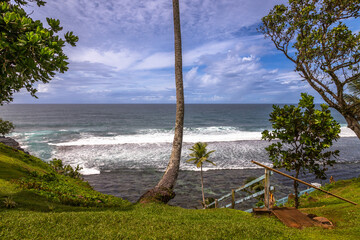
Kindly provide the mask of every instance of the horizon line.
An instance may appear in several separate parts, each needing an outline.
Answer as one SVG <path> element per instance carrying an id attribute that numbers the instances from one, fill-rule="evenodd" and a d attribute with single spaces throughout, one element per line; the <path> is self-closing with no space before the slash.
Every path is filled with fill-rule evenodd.
<path id="1" fill-rule="evenodd" d="M 10 105 L 141 105 L 176 105 L 176 103 L 6 103 L 1 106 Z M 290 102 L 286 103 L 185 103 L 185 105 L 243 105 L 247 104 L 256 105 L 268 105 L 273 104 L 271 105 L 278 104 L 299 104 L 297 103 Z M 313 103 L 316 104 L 327 104 L 323 102 L 319 103 Z"/>

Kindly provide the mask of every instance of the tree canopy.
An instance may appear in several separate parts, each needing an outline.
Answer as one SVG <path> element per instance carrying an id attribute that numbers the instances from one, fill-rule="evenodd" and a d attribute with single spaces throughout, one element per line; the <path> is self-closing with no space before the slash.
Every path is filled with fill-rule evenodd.
<path id="1" fill-rule="evenodd" d="M 360 139 L 360 124 L 354 110 L 359 108 L 360 102 L 347 101 L 346 95 L 348 86 L 360 78 L 360 33 L 351 31 L 348 25 L 350 21 L 354 21 L 360 17 L 360 2 L 357 0 L 345 0 L 341 1 L 327 0 L 289 0 L 288 5 L 277 5 L 272 9 L 268 15 L 262 18 L 262 23 L 260 30 L 266 37 L 271 39 L 277 49 L 284 53 L 287 58 L 295 64 L 295 69 L 322 97 L 328 105 L 341 113 L 347 121 L 348 125 L 356 134 Z"/>
<path id="2" fill-rule="evenodd" d="M 14 126 L 11 122 L 7 121 L 3 121 L 0 117 L 0 135 L 3 137 L 7 134 L 11 132 L 14 128 Z"/>
<path id="3" fill-rule="evenodd" d="M 360 121 L 360 79 L 358 79 L 350 83 L 349 84 L 349 93 L 344 95 L 347 102 L 354 105 L 355 106 L 352 110 L 355 117 L 357 121 Z"/>
<path id="4" fill-rule="evenodd" d="M 323 151 L 332 146 L 334 140 L 339 139 L 340 126 L 332 117 L 327 105 L 322 104 L 320 110 L 315 108 L 315 104 L 313 103 L 314 97 L 302 92 L 301 98 L 297 107 L 293 105 L 281 107 L 274 105 L 269 121 L 272 123 L 273 132 L 266 130 L 262 132 L 262 139 L 270 141 L 279 140 L 266 148 L 270 158 L 275 168 L 284 168 L 289 171 L 295 171 L 295 176 L 297 179 L 301 170 L 304 173 L 309 172 L 314 174 L 316 178 L 324 179 L 326 175 L 327 166 L 332 166 L 335 162 L 335 158 L 339 155 L 339 150 L 329 151 Z M 298 192 L 297 187 L 298 183 L 294 180 L 295 200 L 296 208 L 298 205 Z"/>
<path id="5" fill-rule="evenodd" d="M 0 104 L 8 103 L 13 100 L 13 94 L 24 87 L 32 96 L 36 97 L 36 82 L 48 83 L 55 74 L 55 72 L 63 73 L 68 70 L 67 61 L 68 57 L 64 54 L 63 49 L 66 43 L 74 47 L 79 38 L 71 32 L 64 33 L 64 38 L 59 37 L 58 33 L 62 31 L 59 20 L 50 18 L 46 19 L 49 27 L 44 27 L 42 22 L 38 20 L 34 21 L 25 11 L 22 7 L 30 2 L 36 3 L 40 7 L 46 3 L 40 0 L 15 0 L 13 4 L 11 0 L 0 0 L 0 27 L 1 31 L 0 42 L 0 63 L 1 67 L 0 76 Z"/>

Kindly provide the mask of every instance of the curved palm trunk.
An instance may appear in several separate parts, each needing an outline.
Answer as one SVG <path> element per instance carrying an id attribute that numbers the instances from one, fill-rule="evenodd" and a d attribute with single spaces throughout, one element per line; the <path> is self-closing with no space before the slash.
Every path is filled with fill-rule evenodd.
<path id="1" fill-rule="evenodd" d="M 142 203 L 153 202 L 161 202 L 166 203 L 170 200 L 176 196 L 173 190 L 177 179 L 179 170 L 181 155 L 182 144 L 183 134 L 184 112 L 184 96 L 183 87 L 182 64 L 181 32 L 180 25 L 179 2 L 178 0 L 173 0 L 173 8 L 174 30 L 175 54 L 175 72 L 176 94 L 176 110 L 175 133 L 173 142 L 172 151 L 170 158 L 169 163 L 165 172 L 163 176 L 157 185 L 152 189 L 148 191 L 143 195 L 139 198 L 138 202 Z"/>

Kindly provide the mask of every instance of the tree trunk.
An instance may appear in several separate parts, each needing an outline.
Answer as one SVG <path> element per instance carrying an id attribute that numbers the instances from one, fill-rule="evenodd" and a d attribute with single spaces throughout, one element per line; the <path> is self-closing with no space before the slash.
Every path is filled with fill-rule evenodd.
<path id="1" fill-rule="evenodd" d="M 299 206 L 299 202 L 298 189 L 299 184 L 298 182 L 294 180 L 294 188 L 295 196 L 294 201 L 295 199 L 295 207 L 297 210 Z M 298 170 L 296 170 L 296 174 L 295 178 L 298 178 L 299 173 L 300 169 Z"/>
<path id="2" fill-rule="evenodd" d="M 202 194 L 203 204 L 203 208 L 206 208 L 205 198 L 204 194 L 204 190 L 203 177 L 202 164 L 200 169 L 201 181 Z"/>
<path id="3" fill-rule="evenodd" d="M 184 112 L 184 97 L 183 86 L 182 63 L 181 31 L 180 26 L 179 0 L 173 0 L 173 14 L 174 28 L 175 62 L 175 72 L 176 94 L 176 110 L 175 133 L 173 143 L 172 150 L 169 162 L 166 170 L 164 174 L 158 184 L 152 189 L 143 194 L 137 202 L 143 203 L 152 202 L 161 202 L 166 203 L 175 197 L 173 189 L 175 185 L 178 175 L 181 157 L 182 142 L 183 136 Z"/>
<path id="4" fill-rule="evenodd" d="M 354 118 L 355 117 L 349 116 L 344 116 L 346 121 L 347 121 L 348 127 L 349 128 L 354 131 L 358 138 L 360 139 L 360 125 L 359 121 Z"/>

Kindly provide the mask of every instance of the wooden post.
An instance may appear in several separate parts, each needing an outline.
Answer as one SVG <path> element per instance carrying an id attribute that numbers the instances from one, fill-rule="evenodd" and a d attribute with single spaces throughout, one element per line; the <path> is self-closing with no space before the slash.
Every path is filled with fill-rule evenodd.
<path id="1" fill-rule="evenodd" d="M 218 208 L 218 199 L 215 199 L 215 208 Z"/>
<path id="2" fill-rule="evenodd" d="M 231 208 L 234 209 L 235 207 L 235 191 L 236 190 L 232 189 L 232 195 L 231 204 Z"/>
<path id="3" fill-rule="evenodd" d="M 270 170 L 266 169 L 265 170 L 264 188 L 264 204 L 266 209 L 269 210 L 270 206 Z"/>

